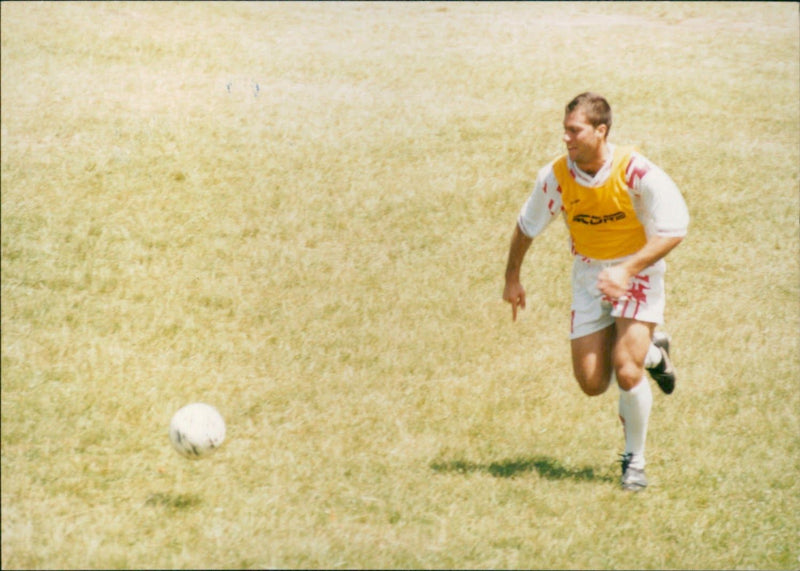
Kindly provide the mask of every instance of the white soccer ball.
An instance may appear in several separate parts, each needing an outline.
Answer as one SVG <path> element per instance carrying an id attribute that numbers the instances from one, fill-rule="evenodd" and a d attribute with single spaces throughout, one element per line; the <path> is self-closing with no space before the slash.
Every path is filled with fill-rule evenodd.
<path id="1" fill-rule="evenodd" d="M 169 429 L 170 440 L 175 449 L 183 456 L 192 459 L 196 459 L 208 454 L 218 448 L 223 443 L 226 433 L 226 428 L 224 420 L 218 411 L 214 407 L 204 403 L 192 403 L 178 410 L 172 418 Z"/>

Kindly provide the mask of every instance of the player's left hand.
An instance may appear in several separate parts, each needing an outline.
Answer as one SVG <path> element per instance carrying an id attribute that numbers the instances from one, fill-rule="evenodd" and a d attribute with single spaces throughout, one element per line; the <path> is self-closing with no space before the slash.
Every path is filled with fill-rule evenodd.
<path id="1" fill-rule="evenodd" d="M 617 265 L 605 269 L 599 273 L 597 286 L 601 293 L 613 300 L 617 300 L 624 297 L 628 291 L 632 276 L 623 266 Z"/>

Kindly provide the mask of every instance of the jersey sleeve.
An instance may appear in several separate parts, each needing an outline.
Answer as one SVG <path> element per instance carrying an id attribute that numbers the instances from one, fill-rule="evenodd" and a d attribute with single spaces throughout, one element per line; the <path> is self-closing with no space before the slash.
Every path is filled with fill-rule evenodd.
<path id="1" fill-rule="evenodd" d="M 683 197 L 674 181 L 661 169 L 640 154 L 635 152 L 632 157 L 626 172 L 626 181 L 635 199 L 634 203 L 638 216 L 645 226 L 648 236 L 653 235 L 663 237 L 682 237 L 687 234 L 689 221 L 689 213 Z"/>
<path id="2" fill-rule="evenodd" d="M 521 232 L 531 239 L 538 236 L 563 209 L 562 205 L 561 190 L 553 172 L 552 165 L 548 165 L 539 171 L 533 190 L 521 209 L 517 222 Z"/>

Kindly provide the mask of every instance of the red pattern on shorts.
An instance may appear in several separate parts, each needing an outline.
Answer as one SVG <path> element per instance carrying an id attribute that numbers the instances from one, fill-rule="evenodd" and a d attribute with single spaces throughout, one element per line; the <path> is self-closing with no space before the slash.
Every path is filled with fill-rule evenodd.
<path id="1" fill-rule="evenodd" d="M 627 291 L 625 299 L 615 300 L 610 300 L 615 309 L 619 304 L 623 304 L 621 312 L 621 316 L 636 319 L 641 306 L 647 303 L 648 290 L 650 289 L 650 277 L 646 275 L 637 275 L 632 278 L 631 285 Z M 631 315 L 627 315 L 628 312 L 633 303 L 633 311 Z"/>

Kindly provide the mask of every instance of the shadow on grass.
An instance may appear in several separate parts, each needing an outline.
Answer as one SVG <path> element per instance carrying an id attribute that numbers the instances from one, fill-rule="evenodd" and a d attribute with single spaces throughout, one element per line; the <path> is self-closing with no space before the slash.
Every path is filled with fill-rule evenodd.
<path id="1" fill-rule="evenodd" d="M 463 460 L 435 461 L 430 466 L 433 471 L 440 473 L 487 473 L 494 477 L 501 478 L 513 478 L 521 474 L 532 472 L 537 472 L 540 477 L 551 480 L 561 480 L 570 479 L 578 481 L 607 482 L 614 482 L 615 478 L 606 473 L 602 473 L 592 467 L 573 468 L 565 466 L 557 460 L 549 457 L 540 456 L 532 458 L 509 459 L 490 463 L 475 463 Z"/>

